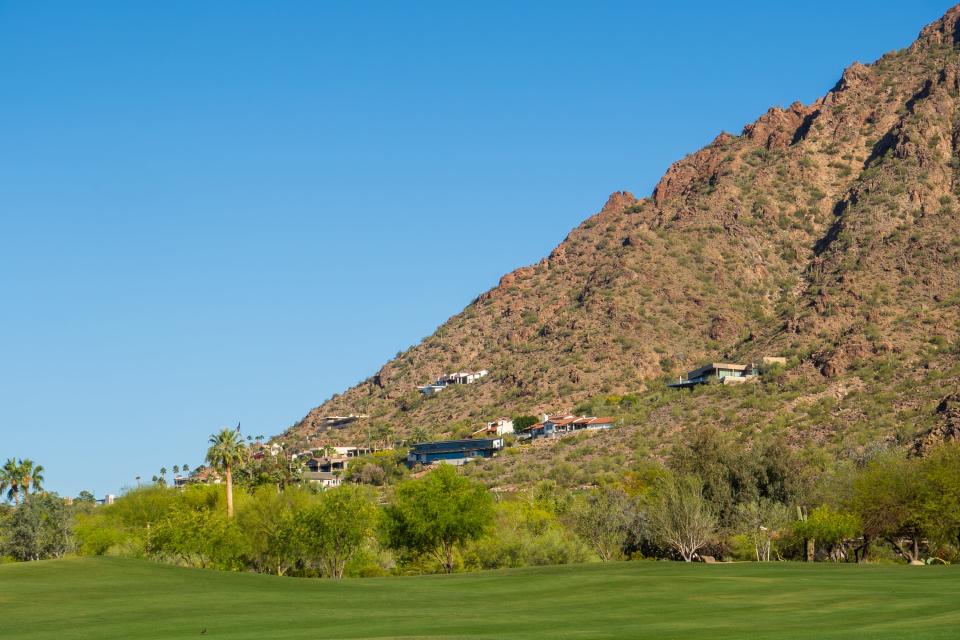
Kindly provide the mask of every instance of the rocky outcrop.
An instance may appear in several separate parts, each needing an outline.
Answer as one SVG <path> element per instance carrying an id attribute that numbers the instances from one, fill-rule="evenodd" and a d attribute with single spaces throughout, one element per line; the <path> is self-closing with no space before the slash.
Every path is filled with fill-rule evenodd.
<path id="1" fill-rule="evenodd" d="M 939 423 L 915 438 L 911 450 L 914 455 L 922 456 L 938 445 L 950 441 L 960 441 L 960 394 L 952 394 L 942 399 L 935 412 Z"/>

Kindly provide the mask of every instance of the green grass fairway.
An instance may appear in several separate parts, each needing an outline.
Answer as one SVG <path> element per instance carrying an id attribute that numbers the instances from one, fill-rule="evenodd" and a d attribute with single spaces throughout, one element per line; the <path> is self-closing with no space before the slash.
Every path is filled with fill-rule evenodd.
<path id="1" fill-rule="evenodd" d="M 680 563 L 615 563 L 409 578 L 347 580 L 343 583 L 186 569 L 138 561 L 102 558 L 53 561 L 0 566 L 0 638 L 121 640 L 183 638 L 262 639 L 311 638 L 710 638 L 957 638 L 960 634 L 960 568 L 922 567 L 780 564 L 685 565 Z"/>

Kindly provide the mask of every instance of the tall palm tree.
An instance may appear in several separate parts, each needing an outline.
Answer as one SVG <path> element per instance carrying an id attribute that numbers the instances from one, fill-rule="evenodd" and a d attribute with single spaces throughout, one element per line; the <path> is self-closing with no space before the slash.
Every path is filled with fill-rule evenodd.
<path id="1" fill-rule="evenodd" d="M 209 440 L 210 446 L 205 459 L 215 468 L 224 470 L 226 481 L 227 505 L 228 517 L 233 517 L 233 493 L 232 474 L 233 468 L 244 460 L 247 450 L 238 432 L 230 429 L 222 429 L 221 431 L 211 436 Z"/>
<path id="2" fill-rule="evenodd" d="M 20 464 L 20 470 L 25 499 L 29 497 L 31 486 L 34 493 L 42 492 L 42 484 L 44 480 L 43 472 L 44 468 L 42 465 L 36 464 L 30 459 L 23 459 Z"/>
<path id="3" fill-rule="evenodd" d="M 19 466 L 14 458 L 9 458 L 0 469 L 0 493 L 6 492 L 6 498 L 13 501 L 19 505 L 19 497 L 21 489 L 21 476 L 19 472 Z"/>

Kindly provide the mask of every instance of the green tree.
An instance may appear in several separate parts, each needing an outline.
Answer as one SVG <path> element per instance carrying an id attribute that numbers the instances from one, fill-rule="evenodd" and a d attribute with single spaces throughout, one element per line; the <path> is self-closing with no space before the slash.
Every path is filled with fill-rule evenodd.
<path id="1" fill-rule="evenodd" d="M 168 508 L 158 523 L 151 528 L 150 553 L 161 558 L 168 558 L 187 565 L 202 568 L 236 569 L 242 567 L 241 560 L 246 552 L 245 540 L 234 519 L 222 512 L 221 494 L 212 487 L 204 486 L 193 486 L 183 492 L 167 490 L 175 495 Z"/>
<path id="2" fill-rule="evenodd" d="M 273 486 L 265 486 L 258 489 L 237 513 L 237 524 L 248 542 L 247 552 L 254 569 L 260 572 L 267 572 L 282 576 L 303 561 L 306 557 L 305 537 L 298 527 L 298 519 L 316 496 L 306 489 L 291 488 L 279 493 Z"/>
<path id="3" fill-rule="evenodd" d="M 391 441 L 394 435 L 394 431 L 392 427 L 386 424 L 377 424 L 373 430 L 372 435 L 376 443 L 385 448 L 389 448 L 391 444 Z"/>
<path id="4" fill-rule="evenodd" d="M 80 503 L 85 503 L 92 504 L 96 502 L 95 497 L 92 492 L 85 490 L 81 490 L 75 500 L 75 502 Z"/>
<path id="5" fill-rule="evenodd" d="M 759 498 L 758 500 L 738 505 L 737 511 L 740 532 L 747 537 L 754 548 L 756 560 L 760 562 L 771 561 L 773 541 L 779 531 L 790 522 L 790 511 L 786 505 L 766 498 Z"/>
<path id="6" fill-rule="evenodd" d="M 442 465 L 423 478 L 406 481 L 398 485 L 392 499 L 386 509 L 386 532 L 389 543 L 392 548 L 432 554 L 447 573 L 453 572 L 455 565 L 455 551 L 458 546 L 481 537 L 493 522 L 493 506 L 492 497 L 483 485 L 459 475 L 454 466 Z"/>
<path id="7" fill-rule="evenodd" d="M 704 496 L 703 482 L 697 477 L 689 475 L 667 474 L 658 479 L 652 497 L 653 502 L 648 512 L 653 533 L 662 543 L 678 552 L 686 562 L 690 562 L 699 549 L 707 544 L 716 531 L 717 519 L 711 506 Z"/>
<path id="8" fill-rule="evenodd" d="M 805 520 L 797 521 L 794 526 L 795 533 L 799 537 L 815 541 L 819 544 L 825 545 L 828 558 L 836 562 L 847 557 L 846 546 L 848 541 L 858 536 L 861 530 L 860 522 L 855 514 L 836 510 L 828 505 L 822 505 L 811 512 Z"/>
<path id="9" fill-rule="evenodd" d="M 422 426 L 418 426 L 413 430 L 407 444 L 413 445 L 431 441 L 432 436 L 428 430 Z"/>
<path id="10" fill-rule="evenodd" d="M 42 465 L 36 464 L 30 459 L 23 459 L 20 463 L 19 468 L 25 499 L 31 494 L 31 487 L 33 493 L 38 493 L 42 491 L 43 476 L 44 468 Z"/>
<path id="11" fill-rule="evenodd" d="M 21 482 L 21 477 L 17 461 L 13 458 L 9 458 L 0 469 L 0 493 L 6 492 L 6 499 L 19 505 L 19 497 L 22 489 Z"/>
<path id="12" fill-rule="evenodd" d="M 923 506 L 924 479 L 915 461 L 906 459 L 898 453 L 890 453 L 876 457 L 854 477 L 850 508 L 861 520 L 864 535 L 874 539 L 886 540 L 907 562 L 919 562 L 921 551 L 920 547 L 925 537 Z"/>
<path id="13" fill-rule="evenodd" d="M 210 437 L 209 442 L 210 446 L 206 455 L 207 462 L 213 467 L 224 471 L 226 484 L 227 508 L 227 514 L 230 519 L 234 514 L 233 485 L 233 470 L 246 460 L 247 448 L 243 443 L 237 431 L 225 428 Z"/>
<path id="14" fill-rule="evenodd" d="M 515 433 L 518 433 L 527 428 L 540 421 L 537 417 L 529 415 L 520 415 L 512 418 Z"/>
<path id="15" fill-rule="evenodd" d="M 603 562 L 621 558 L 628 541 L 640 527 L 639 511 L 635 502 L 622 489 L 610 487 L 602 487 L 592 491 L 575 502 L 568 515 L 573 530 L 590 545 Z"/>
<path id="16" fill-rule="evenodd" d="M 10 457 L 0 470 L 0 491 L 6 491 L 7 499 L 19 504 L 21 495 L 25 500 L 29 499 L 32 487 L 34 493 L 39 493 L 42 489 L 43 475 L 44 469 L 42 465 L 38 465 L 29 459 L 16 460 Z"/>
<path id="17" fill-rule="evenodd" d="M 954 543 L 960 554 L 960 444 L 948 443 L 934 449 L 920 464 L 924 482 L 921 492 L 920 517 L 923 529 L 941 541 Z"/>
<path id="18" fill-rule="evenodd" d="M 372 538 L 378 523 L 380 512 L 369 488 L 353 485 L 344 485 L 320 494 L 319 499 L 306 508 L 299 517 L 299 529 L 305 545 L 307 555 L 314 558 L 323 575 L 337 579 L 342 578 L 346 565 Z"/>
<path id="19" fill-rule="evenodd" d="M 62 557 L 71 549 L 70 515 L 62 499 L 52 494 L 40 494 L 24 502 L 12 511 L 6 525 L 7 531 L 4 542 L 2 552 L 18 560 L 27 561 Z"/>
<path id="20" fill-rule="evenodd" d="M 720 527 L 733 527 L 736 522 L 736 508 L 739 503 L 752 501 L 759 497 L 754 462 L 743 447 L 736 443 L 731 435 L 711 426 L 706 426 L 694 429 L 682 445 L 675 447 L 671 455 L 670 467 L 679 474 L 699 477 L 702 482 L 702 493 L 716 515 Z"/>
<path id="21" fill-rule="evenodd" d="M 386 484 L 393 484 L 401 480 L 409 474 L 409 470 L 405 464 L 406 458 L 406 452 L 402 450 L 385 450 L 353 459 L 345 474 L 345 480 L 356 483 L 371 484 L 378 486 Z"/>

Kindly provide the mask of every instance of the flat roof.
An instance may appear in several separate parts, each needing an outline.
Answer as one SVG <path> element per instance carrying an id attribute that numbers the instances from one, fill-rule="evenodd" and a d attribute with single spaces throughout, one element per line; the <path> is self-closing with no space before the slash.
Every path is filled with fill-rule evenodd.
<path id="1" fill-rule="evenodd" d="M 472 451 L 499 448 L 498 444 L 503 441 L 499 439 L 471 439 L 429 442 L 419 443 L 412 446 L 411 450 L 416 453 L 432 453 L 451 452 Z"/>
<path id="2" fill-rule="evenodd" d="M 749 365 L 736 364 L 732 363 L 723 363 L 713 362 L 705 365 L 688 373 L 688 378 L 694 378 L 699 377 L 711 370 L 724 369 L 738 371 L 744 371 L 748 369 Z"/>

